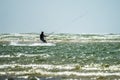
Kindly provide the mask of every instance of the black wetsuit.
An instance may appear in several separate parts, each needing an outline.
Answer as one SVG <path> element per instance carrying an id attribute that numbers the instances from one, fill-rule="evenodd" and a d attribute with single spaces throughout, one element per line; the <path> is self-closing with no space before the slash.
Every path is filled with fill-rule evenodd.
<path id="1" fill-rule="evenodd" d="M 46 37 L 43 32 L 40 34 L 40 40 L 45 43 L 47 43 L 47 41 L 43 38 Z"/>

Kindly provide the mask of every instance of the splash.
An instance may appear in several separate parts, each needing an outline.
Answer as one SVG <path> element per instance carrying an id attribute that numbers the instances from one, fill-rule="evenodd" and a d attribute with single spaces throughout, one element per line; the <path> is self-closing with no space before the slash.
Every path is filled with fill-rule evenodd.
<path id="1" fill-rule="evenodd" d="M 15 42 L 10 42 L 10 45 L 15 46 L 55 46 L 57 44 L 51 43 L 31 43 L 30 44 L 26 43 L 28 44 Z"/>

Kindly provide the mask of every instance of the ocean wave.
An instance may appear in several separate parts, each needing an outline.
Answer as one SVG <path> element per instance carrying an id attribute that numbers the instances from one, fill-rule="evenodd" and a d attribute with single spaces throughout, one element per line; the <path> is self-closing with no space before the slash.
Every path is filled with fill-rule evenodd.
<path id="1" fill-rule="evenodd" d="M 53 34 L 49 35 L 46 39 L 50 42 L 108 42 L 106 41 L 111 42 L 116 42 L 114 41 L 119 42 L 120 42 L 120 35 L 118 34 L 113 34 L 115 35 L 109 34 Z M 30 34 L 28 33 L 24 34 L 16 33 L 14 34 L 1 34 L 0 37 L 1 40 L 0 41 L 22 41 L 23 42 L 27 41 L 32 42 L 38 42 L 39 40 L 39 34 L 35 33 L 37 34 Z"/>
<path id="2" fill-rule="evenodd" d="M 37 80 L 40 80 L 44 78 L 49 79 L 56 78 L 56 80 L 58 80 L 58 77 L 60 80 L 63 79 L 67 80 L 72 79 L 70 80 L 77 79 L 82 79 L 97 80 L 110 79 L 115 80 L 120 78 L 120 65 L 118 65 L 110 66 L 109 68 L 93 67 L 87 65 L 83 67 L 79 68 L 77 68 L 75 67 L 79 65 L 77 64 L 71 64 L 61 65 L 57 65 L 41 64 L 30 64 L 26 65 L 16 64 L 3 64 L 5 65 L 0 65 L 0 70 L 6 70 L 4 71 L 0 71 L 0 75 L 2 76 L 3 75 L 11 76 L 9 75 L 16 76 L 18 78 L 22 76 L 23 78 L 23 80 L 26 79 L 28 79 L 31 75 L 37 78 L 39 79 Z"/>

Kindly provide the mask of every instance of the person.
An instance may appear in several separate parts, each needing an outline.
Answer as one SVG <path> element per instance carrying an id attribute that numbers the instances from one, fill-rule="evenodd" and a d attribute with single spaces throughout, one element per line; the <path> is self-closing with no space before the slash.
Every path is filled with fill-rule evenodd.
<path id="1" fill-rule="evenodd" d="M 40 40 L 44 43 L 47 43 L 47 41 L 43 38 L 47 36 L 44 35 L 44 32 L 41 32 L 40 36 Z"/>

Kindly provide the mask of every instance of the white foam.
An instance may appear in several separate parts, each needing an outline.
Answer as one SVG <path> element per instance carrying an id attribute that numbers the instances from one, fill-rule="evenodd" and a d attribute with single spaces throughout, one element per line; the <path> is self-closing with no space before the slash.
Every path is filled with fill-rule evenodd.
<path id="1" fill-rule="evenodd" d="M 55 44 L 53 43 L 34 43 L 29 46 L 55 46 Z"/>
<path id="2" fill-rule="evenodd" d="M 77 64 L 72 64 L 60 65 L 56 65 L 42 64 L 29 64 L 25 65 L 17 64 L 2 64 L 4 65 L 0 65 L 0 69 L 5 68 L 13 67 L 14 69 L 15 66 L 19 66 L 25 68 L 31 67 L 35 69 L 43 69 L 43 68 L 47 70 L 51 70 L 55 69 L 62 70 L 74 70 L 76 68 Z M 96 71 L 94 70 L 99 71 L 103 71 L 107 70 L 112 71 L 120 71 L 120 67 L 119 69 L 120 65 L 113 65 L 115 66 L 111 66 L 107 68 L 99 67 L 92 67 L 88 66 L 90 67 L 87 67 L 83 66 L 85 67 L 80 67 L 80 70 L 91 71 Z"/>
<path id="3" fill-rule="evenodd" d="M 95 76 L 119 76 L 120 78 L 120 73 L 119 64 L 116 69 L 116 66 L 111 66 L 109 69 L 108 67 L 107 70 L 109 70 L 115 71 L 113 72 L 112 73 L 108 71 L 106 72 L 105 73 L 106 69 L 98 68 L 93 68 L 95 67 L 91 68 L 87 67 L 81 68 L 81 69 L 80 71 L 70 71 L 75 68 L 75 65 L 70 64 L 68 65 L 55 65 L 41 64 L 31 64 L 25 65 L 15 64 L 11 64 L 7 65 L 9 64 L 3 64 L 5 65 L 0 65 L 1 70 L 2 68 L 7 68 L 9 67 L 14 68 L 16 68 L 14 67 L 19 66 L 24 68 L 33 67 L 29 70 L 25 71 L 26 70 L 22 71 L 11 71 L 3 72 L 1 71 L 0 74 L 3 75 L 7 73 L 9 74 L 13 74 L 14 73 L 16 75 L 32 74 L 36 73 L 40 73 L 42 75 L 47 75 L 62 76 L 73 76 L 71 75 L 76 76 L 80 76 L 78 77 L 82 76 L 86 77 L 88 76 L 92 76 L 90 77 Z M 59 71 L 54 72 L 48 71 L 52 69 L 58 69 Z M 95 70 L 99 70 L 97 72 L 95 72 L 97 71 L 93 72 Z M 84 71 L 86 72 L 81 72 L 82 69 L 83 71 Z M 92 71 L 90 71 L 88 70 L 94 70 L 91 72 Z M 65 69 L 64 70 L 64 71 L 61 70 Z"/>
<path id="4" fill-rule="evenodd" d="M 23 44 L 15 42 L 11 42 L 10 45 L 15 46 L 55 46 L 57 44 L 51 43 L 37 43 L 25 44 L 26 43 Z"/>
<path id="5" fill-rule="evenodd" d="M 77 72 L 71 71 L 57 72 L 51 72 L 39 70 L 34 71 L 36 70 L 32 71 L 34 72 L 30 71 L 15 71 L 17 72 L 12 71 L 6 72 L 9 74 L 21 75 L 28 74 L 33 74 L 33 72 L 38 73 L 40 73 L 42 75 L 48 75 L 61 76 L 73 76 L 71 75 L 76 76 L 80 76 L 78 77 L 83 76 L 85 77 L 90 76 L 88 77 L 97 76 L 119 76 L 120 78 L 120 72 L 110 73 L 105 72 L 107 73 L 104 72 Z M 7 73 L 5 72 L 0 72 L 0 74 L 4 75 Z"/>

